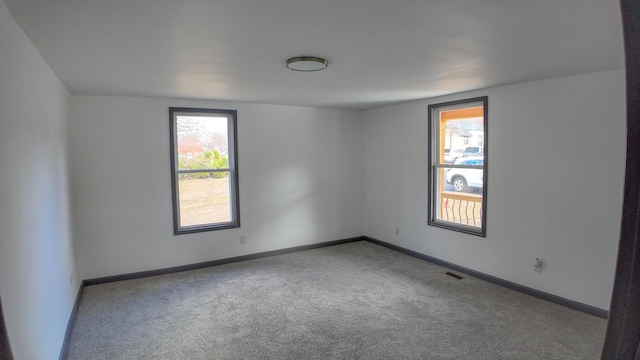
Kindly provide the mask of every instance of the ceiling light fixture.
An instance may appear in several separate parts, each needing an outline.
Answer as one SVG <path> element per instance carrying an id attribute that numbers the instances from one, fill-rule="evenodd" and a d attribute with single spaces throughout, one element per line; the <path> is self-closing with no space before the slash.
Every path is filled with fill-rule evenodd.
<path id="1" fill-rule="evenodd" d="M 326 69 L 328 65 L 328 61 L 324 59 L 317 57 L 310 57 L 306 56 L 304 57 L 297 57 L 291 58 L 286 61 L 286 65 L 288 69 L 296 71 L 307 72 L 311 72 Z"/>

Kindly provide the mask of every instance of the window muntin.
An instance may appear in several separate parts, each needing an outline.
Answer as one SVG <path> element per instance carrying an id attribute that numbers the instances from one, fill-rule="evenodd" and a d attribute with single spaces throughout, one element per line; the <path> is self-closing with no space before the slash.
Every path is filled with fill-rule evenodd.
<path id="1" fill-rule="evenodd" d="M 428 111 L 430 135 L 429 140 L 429 214 L 428 223 L 431 225 L 481 236 L 486 236 L 486 177 L 487 153 L 486 149 L 487 125 L 487 97 L 476 98 L 430 105 Z"/>
<path id="2" fill-rule="evenodd" d="M 174 215 L 174 234 L 180 234 L 240 227 L 239 217 L 236 128 L 237 124 L 237 112 L 233 110 L 199 109 L 194 108 L 170 108 L 171 136 L 173 211 Z"/>

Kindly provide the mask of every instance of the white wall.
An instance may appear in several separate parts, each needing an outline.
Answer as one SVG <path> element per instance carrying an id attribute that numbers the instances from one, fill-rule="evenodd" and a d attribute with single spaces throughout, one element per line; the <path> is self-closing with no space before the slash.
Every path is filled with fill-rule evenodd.
<path id="1" fill-rule="evenodd" d="M 365 231 L 366 235 L 516 283 L 600 308 L 608 310 L 615 266 L 622 203 L 625 151 L 625 107 L 624 72 L 620 70 L 518 84 L 373 109 L 365 112 Z M 487 237 L 483 238 L 427 226 L 427 108 L 429 104 L 484 95 L 489 96 L 488 143 L 488 182 Z M 534 257 L 541 257 L 547 264 L 542 274 L 533 271 Z M 400 227 L 400 235 L 395 235 L 395 227 Z"/>
<path id="2" fill-rule="evenodd" d="M 71 285 L 69 277 L 74 268 L 68 197 L 66 129 L 68 114 L 69 94 L 12 17 L 4 2 L 0 1 L 0 253 L 0 293 L 11 346 L 17 360 L 58 359 L 67 324 L 74 302 L 78 284 Z"/>
<path id="3" fill-rule="evenodd" d="M 71 96 L 71 151 L 74 227 L 78 265 L 84 279 L 169 267 L 363 235 L 363 113 L 359 111 L 204 101 L 150 98 Z M 238 146 L 241 228 L 177 236 L 173 236 L 169 140 L 169 107 L 190 107 L 238 109 Z M 239 245 L 240 235 L 246 235 L 246 245 Z"/>

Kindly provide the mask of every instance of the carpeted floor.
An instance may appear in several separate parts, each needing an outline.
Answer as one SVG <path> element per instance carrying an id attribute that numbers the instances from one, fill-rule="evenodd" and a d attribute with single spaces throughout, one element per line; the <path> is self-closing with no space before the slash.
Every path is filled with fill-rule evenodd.
<path id="1" fill-rule="evenodd" d="M 444 275 L 447 269 L 365 241 L 351 243 L 168 275 L 89 286 L 84 290 L 70 341 L 68 359 L 453 359 L 580 359 L 598 359 L 606 330 L 605 320 L 467 276 L 460 280 Z"/>

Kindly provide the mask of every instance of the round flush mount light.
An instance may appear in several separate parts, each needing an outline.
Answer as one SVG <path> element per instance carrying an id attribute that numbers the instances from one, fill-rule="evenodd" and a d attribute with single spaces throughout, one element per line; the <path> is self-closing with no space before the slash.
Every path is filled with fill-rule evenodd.
<path id="1" fill-rule="evenodd" d="M 326 69 L 328 65 L 328 61 L 324 59 L 317 57 L 307 57 L 297 57 L 291 58 L 286 61 L 286 65 L 288 69 L 296 71 L 307 72 L 311 72 Z"/>

